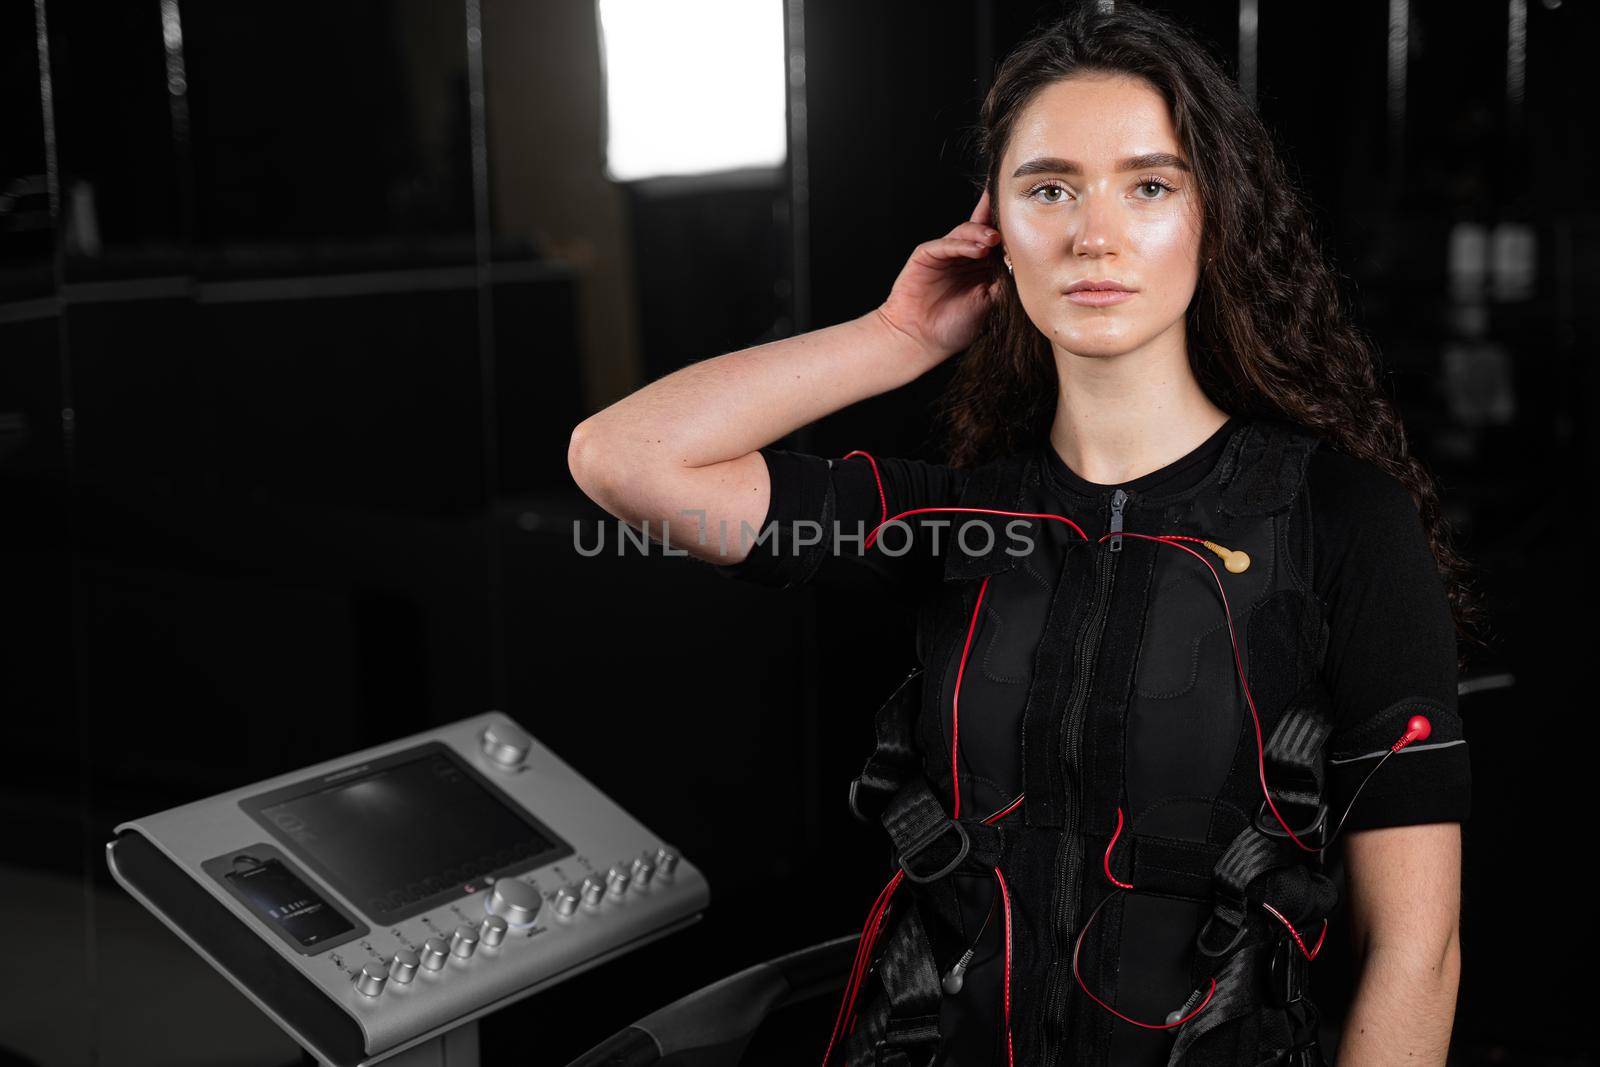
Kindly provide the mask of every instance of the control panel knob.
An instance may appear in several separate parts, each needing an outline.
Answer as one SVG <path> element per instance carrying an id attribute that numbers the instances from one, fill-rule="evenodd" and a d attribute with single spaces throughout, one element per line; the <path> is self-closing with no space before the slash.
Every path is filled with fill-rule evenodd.
<path id="1" fill-rule="evenodd" d="M 598 877 L 592 876 L 585 879 L 580 888 L 581 899 L 584 904 L 593 907 L 598 907 L 605 893 L 605 885 Z"/>
<path id="2" fill-rule="evenodd" d="M 625 894 L 630 882 L 630 874 L 626 869 L 620 866 L 612 866 L 606 874 L 607 891 L 613 896 L 620 897 Z"/>
<path id="3" fill-rule="evenodd" d="M 657 850 L 655 858 L 655 865 L 657 872 L 664 877 L 670 878 L 674 873 L 679 860 L 678 854 L 669 848 L 663 847 Z"/>
<path id="4" fill-rule="evenodd" d="M 390 963 L 389 972 L 390 978 L 399 984 L 409 984 L 414 978 L 421 959 L 416 952 L 408 948 L 398 950 Z"/>
<path id="5" fill-rule="evenodd" d="M 484 945 L 488 947 L 496 947 L 502 943 L 508 930 L 508 924 L 506 920 L 496 915 L 490 915 L 481 923 L 481 937 Z"/>
<path id="6" fill-rule="evenodd" d="M 526 758 L 531 748 L 532 740 L 528 734 L 513 724 L 506 722 L 500 722 L 489 725 L 481 735 L 482 750 L 496 766 L 505 770 L 516 770 Z"/>
<path id="7" fill-rule="evenodd" d="M 554 900 L 554 906 L 558 915 L 563 918 L 570 918 L 577 909 L 579 902 L 579 895 L 571 886 L 565 886 L 557 891 Z"/>
<path id="8" fill-rule="evenodd" d="M 653 878 L 655 871 L 654 863 L 646 858 L 634 859 L 631 869 L 632 880 L 634 885 L 641 889 L 647 889 Z"/>
<path id="9" fill-rule="evenodd" d="M 542 903 L 542 898 L 533 886 L 512 878 L 504 878 L 496 881 L 487 906 L 488 911 L 493 915 L 499 916 L 512 926 L 526 926 L 532 924 Z"/>
<path id="10" fill-rule="evenodd" d="M 388 969 L 382 962 L 374 960 L 366 963 L 355 979 L 355 985 L 358 992 L 370 998 L 375 998 L 381 994 L 386 984 L 388 977 Z"/>
<path id="11" fill-rule="evenodd" d="M 421 963 L 424 968 L 431 971 L 438 971 L 443 967 L 448 957 L 449 946 L 441 937 L 432 937 L 425 942 L 421 951 Z"/>
<path id="12" fill-rule="evenodd" d="M 456 929 L 451 940 L 450 947 L 452 954 L 463 959 L 470 958 L 475 952 L 478 946 L 480 938 L 477 926 L 470 924 L 461 924 Z"/>

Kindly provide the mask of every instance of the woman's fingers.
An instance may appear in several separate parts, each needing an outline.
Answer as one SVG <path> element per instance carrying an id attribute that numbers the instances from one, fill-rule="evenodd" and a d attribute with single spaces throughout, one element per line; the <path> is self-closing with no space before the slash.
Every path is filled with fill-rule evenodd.
<path id="1" fill-rule="evenodd" d="M 971 222 L 987 225 L 990 212 L 989 192 L 987 184 L 970 218 Z"/>
<path id="2" fill-rule="evenodd" d="M 948 259 L 963 256 L 973 258 L 980 258 L 988 253 L 993 246 L 992 241 L 974 239 L 970 236 L 960 237 L 953 235 L 925 243 L 919 247 L 935 258 Z"/>
<path id="3" fill-rule="evenodd" d="M 980 242 L 991 245 L 997 244 L 1000 239 L 999 233 L 988 225 L 969 221 L 961 224 L 954 228 L 946 237 L 951 237 Z"/>

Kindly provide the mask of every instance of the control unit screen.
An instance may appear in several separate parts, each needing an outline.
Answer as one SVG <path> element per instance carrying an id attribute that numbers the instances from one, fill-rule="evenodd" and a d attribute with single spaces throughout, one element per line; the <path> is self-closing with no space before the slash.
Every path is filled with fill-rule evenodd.
<path id="1" fill-rule="evenodd" d="M 455 898 L 482 890 L 486 878 L 510 874 L 564 857 L 573 850 L 525 812 L 514 807 L 443 744 L 430 745 L 248 800 L 242 807 L 377 924 L 392 925 Z"/>

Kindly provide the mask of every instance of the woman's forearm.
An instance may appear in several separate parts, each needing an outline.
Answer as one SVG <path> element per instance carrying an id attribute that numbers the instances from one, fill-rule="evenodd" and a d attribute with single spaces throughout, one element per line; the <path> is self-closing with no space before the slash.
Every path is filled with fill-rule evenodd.
<path id="1" fill-rule="evenodd" d="M 1417 953 L 1375 949 L 1366 956 L 1350 1010 L 1343 1028 L 1337 1055 L 1337 1067 L 1371 1067 L 1401 1063 L 1418 1067 L 1441 1067 L 1445 1064 L 1454 1018 L 1461 967 L 1459 945 L 1453 938 L 1446 950 L 1434 960 Z"/>
<path id="2" fill-rule="evenodd" d="M 745 455 L 849 405 L 909 383 L 940 361 L 914 338 L 895 327 L 877 308 L 858 318 L 789 338 L 693 363 L 659 379 L 588 418 L 574 430 L 570 459 L 573 469 L 693 468 L 717 463 Z"/>
<path id="3" fill-rule="evenodd" d="M 758 450 L 838 410 L 909 383 L 974 342 L 984 314 L 998 295 L 1000 282 L 981 262 L 1000 239 L 998 232 L 978 221 L 988 215 L 987 191 L 968 220 L 943 237 L 916 245 L 882 305 L 857 318 L 808 333 L 700 361 L 667 375 L 584 420 L 573 430 L 568 451 L 568 466 L 578 487 L 604 510 L 641 530 L 659 529 L 662 541 L 671 541 L 668 526 L 690 517 L 698 530 L 691 543 L 673 542 L 693 554 L 717 563 L 739 563 L 749 550 L 743 531 L 757 527 L 772 510 L 770 470 Z M 731 547 L 707 531 L 736 530 Z"/>

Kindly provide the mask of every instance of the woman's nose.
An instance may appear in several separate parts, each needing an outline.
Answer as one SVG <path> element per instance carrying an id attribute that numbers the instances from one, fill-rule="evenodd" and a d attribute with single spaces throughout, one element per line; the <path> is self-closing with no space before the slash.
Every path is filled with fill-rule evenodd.
<path id="1" fill-rule="evenodd" d="M 1076 214 L 1078 227 L 1073 239 L 1073 250 L 1075 254 L 1085 256 L 1098 256 L 1115 252 L 1118 241 L 1113 207 L 1105 203 L 1103 196 L 1091 196 L 1085 199 L 1082 209 Z"/>

